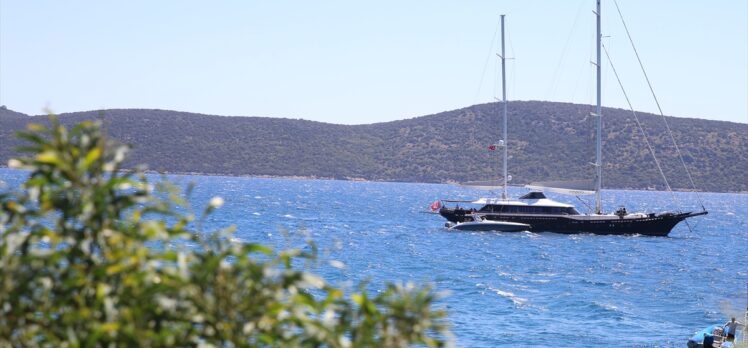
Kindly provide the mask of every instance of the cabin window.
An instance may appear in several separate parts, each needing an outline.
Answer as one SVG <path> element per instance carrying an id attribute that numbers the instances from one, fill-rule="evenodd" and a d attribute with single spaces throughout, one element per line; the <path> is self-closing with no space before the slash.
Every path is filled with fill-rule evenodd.
<path id="1" fill-rule="evenodd" d="M 509 213 L 532 214 L 552 214 L 561 215 L 565 214 L 572 215 L 579 215 L 578 211 L 572 207 L 554 207 L 532 206 L 497 205 L 486 205 L 480 209 L 481 212 L 492 213 Z"/>

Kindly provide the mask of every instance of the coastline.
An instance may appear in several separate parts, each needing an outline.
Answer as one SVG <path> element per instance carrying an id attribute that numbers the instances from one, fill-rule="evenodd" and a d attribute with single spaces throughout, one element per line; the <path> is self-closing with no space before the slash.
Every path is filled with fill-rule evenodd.
<path id="1" fill-rule="evenodd" d="M 394 180 L 373 180 L 357 177 L 347 177 L 343 178 L 316 176 L 310 176 L 296 175 L 292 176 L 272 175 L 263 174 L 261 175 L 249 174 L 237 175 L 225 173 L 182 172 L 159 171 L 148 169 L 144 171 L 147 174 L 157 174 L 168 175 L 187 176 L 196 175 L 203 176 L 226 177 L 254 178 L 269 179 L 294 180 L 320 180 L 339 181 L 362 182 L 393 183 L 428 184 L 453 185 L 458 185 L 459 183 L 453 181 L 435 182 L 402 181 Z M 697 191 L 679 188 L 672 191 L 686 193 L 690 192 L 707 193 L 722 193 L 748 195 L 748 191 Z M 648 188 L 630 188 L 632 187 L 618 188 L 607 187 L 603 190 L 630 191 L 659 192 L 669 192 Z M 0 169 L 9 169 L 18 170 L 20 169 L 11 168 L 6 165 L 0 165 Z M 509 185 L 510 187 L 519 188 L 524 188 L 524 185 Z"/>

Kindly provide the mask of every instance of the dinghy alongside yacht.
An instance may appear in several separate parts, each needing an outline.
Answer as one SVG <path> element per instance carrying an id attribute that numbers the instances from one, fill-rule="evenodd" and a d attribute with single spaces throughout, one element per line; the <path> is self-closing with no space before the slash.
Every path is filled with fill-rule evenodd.
<path id="1" fill-rule="evenodd" d="M 530 231 L 530 225 L 521 223 L 501 221 L 486 220 L 484 214 L 472 213 L 467 221 L 454 223 L 455 222 L 448 222 L 444 224 L 449 230 L 472 231 L 486 231 L 509 232 L 515 232 Z"/>

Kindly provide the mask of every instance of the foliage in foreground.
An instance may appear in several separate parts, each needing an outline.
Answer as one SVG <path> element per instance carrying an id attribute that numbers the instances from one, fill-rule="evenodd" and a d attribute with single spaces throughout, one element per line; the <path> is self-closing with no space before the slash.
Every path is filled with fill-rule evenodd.
<path id="1" fill-rule="evenodd" d="M 31 144 L 23 149 L 32 156 L 11 161 L 10 166 L 31 171 L 20 192 L 0 194 L 0 346 L 318 346 L 339 347 L 356 346 L 399 347 L 412 345 L 441 346 L 449 344 L 444 312 L 432 308 L 435 297 L 431 290 L 389 284 L 374 296 L 363 289 L 349 295 L 314 275 L 291 267 L 293 259 L 314 257 L 297 250 L 275 253 L 263 245 L 231 242 L 231 228 L 208 233 L 194 229 L 209 212 L 221 205 L 221 199 L 214 199 L 200 218 L 196 219 L 179 193 L 171 184 L 150 184 L 141 171 L 120 171 L 128 148 L 108 143 L 97 123 L 84 122 L 69 130 L 51 116 L 49 126 L 31 125 L 28 131 L 18 135 Z"/>

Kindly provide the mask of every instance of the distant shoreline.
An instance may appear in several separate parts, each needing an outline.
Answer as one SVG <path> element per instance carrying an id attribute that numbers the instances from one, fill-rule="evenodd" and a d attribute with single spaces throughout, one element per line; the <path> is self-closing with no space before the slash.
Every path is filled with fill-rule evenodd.
<path id="1" fill-rule="evenodd" d="M 447 185 L 458 185 L 458 183 L 452 182 L 419 182 L 397 181 L 371 180 L 363 178 L 339 178 L 329 177 L 307 176 L 293 176 L 271 175 L 255 175 L 251 174 L 237 175 L 222 173 L 181 172 L 164 172 L 149 169 L 143 173 L 155 175 L 198 176 L 222 177 L 243 178 L 275 179 L 286 180 L 306 180 L 337 181 L 360 182 L 391 183 L 422 184 Z M 748 195 L 748 191 L 726 191 L 722 192 L 704 191 L 698 191 L 683 189 L 675 189 L 672 191 L 686 193 L 690 192 L 707 193 L 717 193 L 740 194 Z M 604 188 L 604 190 L 629 191 L 654 192 L 669 192 L 667 191 L 634 188 Z M 11 168 L 6 165 L 0 165 L 0 169 L 7 169 L 20 170 Z M 509 185 L 510 187 L 519 188 L 525 188 L 521 185 Z"/>
<path id="2" fill-rule="evenodd" d="M 364 125 L 339 125 L 285 118 L 251 117 L 229 117 L 150 109 L 120 109 L 60 114 L 62 124 L 70 126 L 85 120 L 102 120 L 109 137 L 132 147 L 129 163 L 143 163 L 154 169 L 175 174 L 246 176 L 278 178 L 390 182 L 446 183 L 466 181 L 497 176 L 500 153 L 488 151 L 487 145 L 499 137 L 500 127 L 495 103 L 487 103 L 403 120 Z M 705 192 L 748 192 L 748 182 L 742 180 L 748 168 L 748 124 L 669 117 L 670 132 L 665 128 L 660 115 L 641 113 L 640 120 L 657 155 L 661 170 L 657 170 L 651 154 L 643 145 L 643 139 L 628 110 L 605 108 L 607 134 L 603 145 L 604 186 L 628 190 L 667 189 L 660 175 L 665 174 L 671 187 L 682 188 L 676 191 L 701 190 Z M 508 127 L 512 130 L 508 145 L 510 174 L 529 182 L 590 178 L 594 136 L 588 105 L 556 102 L 513 101 Z M 8 110 L 0 110 L 0 136 L 5 146 L 0 147 L 0 165 L 19 154 L 12 150 L 26 143 L 12 134 L 25 128 L 33 118 Z M 669 134 L 674 134 L 683 155 L 680 161 Z"/>

